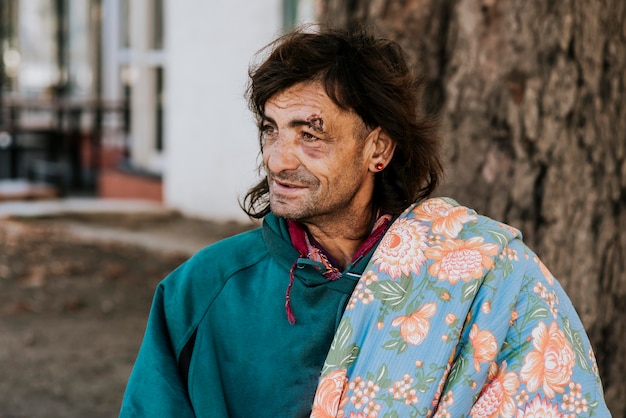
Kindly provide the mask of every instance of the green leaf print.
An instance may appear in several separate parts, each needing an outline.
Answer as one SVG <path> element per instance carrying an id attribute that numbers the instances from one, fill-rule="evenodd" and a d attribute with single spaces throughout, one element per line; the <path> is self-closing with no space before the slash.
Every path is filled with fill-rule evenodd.
<path id="1" fill-rule="evenodd" d="M 462 288 L 462 293 L 461 302 L 465 302 L 469 300 L 472 300 L 476 294 L 480 286 L 481 282 L 478 280 L 473 279 L 469 282 L 464 284 Z"/>
<path id="2" fill-rule="evenodd" d="M 528 316 L 529 321 L 530 320 L 535 320 L 545 318 L 549 317 L 548 316 L 549 312 L 547 308 L 543 306 L 537 306 L 532 310 Z"/>
<path id="3" fill-rule="evenodd" d="M 400 311 L 406 302 L 408 292 L 404 285 L 404 281 L 400 282 L 389 280 L 374 283 L 371 287 L 376 299 L 380 300 L 382 304 L 390 308 L 395 311 Z"/>
<path id="4" fill-rule="evenodd" d="M 586 353 L 582 339 L 580 336 L 579 332 L 572 330 L 570 321 L 567 317 L 563 317 L 563 328 L 564 332 L 572 347 L 576 355 L 576 360 L 578 365 L 585 371 L 590 372 L 591 370 L 587 361 Z"/>
<path id="5" fill-rule="evenodd" d="M 346 368 L 353 363 L 358 356 L 360 349 L 355 343 L 350 343 L 352 338 L 353 330 L 349 318 L 346 317 L 341 321 L 329 351 L 322 372 L 322 376 L 333 370 L 342 368 Z"/>
<path id="6" fill-rule="evenodd" d="M 498 279 L 496 275 L 493 270 L 489 270 L 486 274 L 483 281 L 483 284 L 485 284 L 489 283 Z"/>
<path id="7" fill-rule="evenodd" d="M 510 238 L 509 234 L 504 232 L 501 230 L 488 230 L 484 232 L 486 232 L 490 235 L 493 240 L 501 247 L 506 247 L 510 239 Z"/>
<path id="8" fill-rule="evenodd" d="M 337 370 L 347 368 L 354 363 L 360 352 L 360 349 L 355 343 L 343 348 L 343 349 L 335 351 L 330 351 L 327 356 L 324 366 L 322 370 L 322 375 L 327 375 L 330 371 Z"/>
<path id="9" fill-rule="evenodd" d="M 460 381 L 462 377 L 466 370 L 468 362 L 466 355 L 460 355 L 456 361 L 453 365 L 449 375 L 447 383 L 447 387 L 454 387 L 458 381 Z"/>
<path id="10" fill-rule="evenodd" d="M 344 317 L 340 323 L 333 341 L 330 348 L 331 351 L 338 350 L 344 348 L 348 343 L 352 337 L 353 331 L 349 317 Z"/>
<path id="11" fill-rule="evenodd" d="M 512 344 L 508 338 L 504 342 L 500 352 L 502 356 L 508 359 L 508 363 L 510 371 L 519 369 L 523 363 L 523 359 L 529 348 L 532 342 L 528 340 L 520 341 L 519 335 Z"/>
<path id="12" fill-rule="evenodd" d="M 414 386 L 417 391 L 421 393 L 424 393 L 430 389 L 430 385 L 428 385 L 424 383 L 419 383 Z"/>
<path id="13" fill-rule="evenodd" d="M 394 339 L 396 340 L 391 340 L 386 342 L 382 347 L 383 348 L 389 350 L 397 350 L 398 354 L 400 354 L 404 352 L 408 349 L 408 344 L 404 341 L 400 339 Z"/>
<path id="14" fill-rule="evenodd" d="M 382 364 L 378 371 L 374 380 L 377 383 L 385 379 L 387 375 L 387 368 L 386 364 Z"/>
<path id="15" fill-rule="evenodd" d="M 377 371 L 376 375 L 373 380 L 379 387 L 384 388 L 391 386 L 392 382 L 390 381 L 392 380 L 387 377 L 388 371 L 386 364 L 382 364 L 378 371 Z"/>

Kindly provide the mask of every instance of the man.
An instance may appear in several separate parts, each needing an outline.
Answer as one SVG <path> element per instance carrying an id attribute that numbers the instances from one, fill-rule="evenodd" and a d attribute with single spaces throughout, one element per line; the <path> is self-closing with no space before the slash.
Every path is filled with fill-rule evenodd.
<path id="1" fill-rule="evenodd" d="M 442 175 L 437 139 L 431 125 L 418 119 L 416 84 L 398 44 L 360 32 L 322 30 L 317 33 L 293 32 L 271 44 L 268 58 L 250 72 L 249 103 L 258 120 L 265 178 L 247 194 L 242 206 L 251 217 L 263 219 L 263 227 L 228 239 L 202 250 L 163 281 L 157 289 L 144 340 L 127 387 L 121 416 L 231 417 L 424 416 L 517 416 L 608 415 L 590 345 L 580 322 L 566 295 L 545 267 L 521 241 L 519 231 L 478 215 L 448 199 L 427 199 Z"/>

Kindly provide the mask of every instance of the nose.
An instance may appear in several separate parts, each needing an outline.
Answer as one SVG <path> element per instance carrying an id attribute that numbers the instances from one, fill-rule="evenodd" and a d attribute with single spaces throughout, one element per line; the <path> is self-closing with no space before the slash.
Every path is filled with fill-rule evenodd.
<path id="1" fill-rule="evenodd" d="M 297 155 L 297 146 L 296 141 L 285 137 L 284 135 L 277 135 L 277 137 L 270 141 L 266 142 L 263 148 L 263 158 L 265 165 L 270 172 L 277 173 L 284 171 L 296 170 L 301 165 Z"/>

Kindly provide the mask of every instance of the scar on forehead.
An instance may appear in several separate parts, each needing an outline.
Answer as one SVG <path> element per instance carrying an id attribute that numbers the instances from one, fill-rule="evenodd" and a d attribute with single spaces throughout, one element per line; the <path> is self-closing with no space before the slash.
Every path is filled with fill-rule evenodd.
<path id="1" fill-rule="evenodd" d="M 321 116 L 317 114 L 312 114 L 314 115 L 309 116 L 306 120 L 314 131 L 321 133 L 325 132 L 324 131 L 324 121 Z"/>

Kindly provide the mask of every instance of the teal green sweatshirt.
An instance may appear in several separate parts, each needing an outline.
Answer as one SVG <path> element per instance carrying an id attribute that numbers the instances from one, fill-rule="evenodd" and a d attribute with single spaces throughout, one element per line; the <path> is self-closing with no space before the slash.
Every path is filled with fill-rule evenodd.
<path id="1" fill-rule="evenodd" d="M 291 244 L 286 222 L 270 214 L 264 220 L 263 227 L 223 240 L 200 251 L 161 282 L 156 291 L 144 338 L 124 396 L 120 417 L 309 417 L 320 373 L 330 345 L 346 304 L 373 251 L 347 267 L 340 279 L 331 281 L 324 277 L 322 265 L 302 258 Z M 291 305 L 297 321 L 293 326 L 288 322 L 285 310 L 285 297 L 292 267 L 296 278 L 290 293 Z"/>

